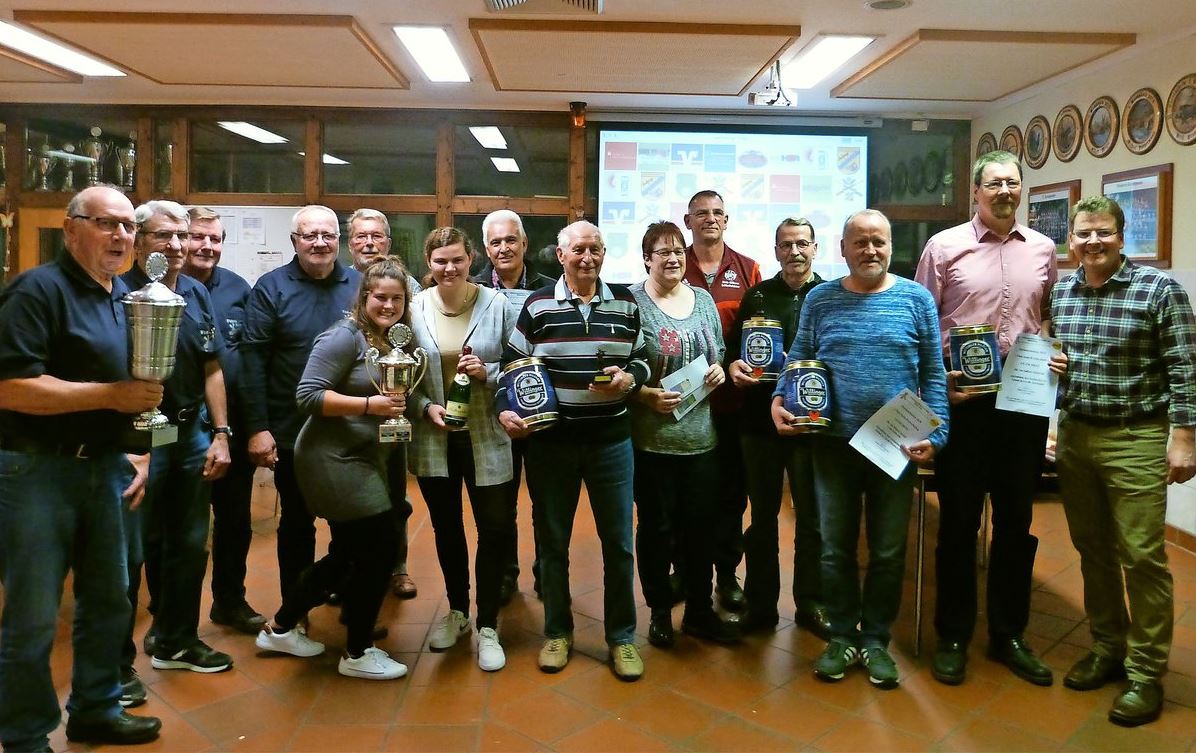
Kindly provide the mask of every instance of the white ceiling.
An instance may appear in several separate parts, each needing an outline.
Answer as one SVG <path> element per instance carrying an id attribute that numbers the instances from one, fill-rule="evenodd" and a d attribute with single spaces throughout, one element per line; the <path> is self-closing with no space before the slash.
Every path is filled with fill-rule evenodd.
<path id="1" fill-rule="evenodd" d="M 33 11 L 75 11 L 93 14 L 77 23 L 31 23 L 139 72 L 124 79 L 64 80 L 0 56 L 0 102 L 272 105 L 566 110 L 571 100 L 587 101 L 591 111 L 635 109 L 749 111 L 745 96 L 734 91 L 736 82 L 758 89 L 768 74 L 758 75 L 777 54 L 776 27 L 800 27 L 800 37 L 782 46 L 778 57 L 784 62 L 821 33 L 868 33 L 881 37 L 814 90 L 799 92 L 796 114 L 821 113 L 973 118 L 995 104 L 967 94 L 966 76 L 985 75 L 999 83 L 976 87 L 999 97 L 996 106 L 1029 95 L 1037 85 L 1122 59 L 1196 30 L 1196 3 L 1192 0 L 985 0 L 918 0 L 899 11 L 873 11 L 861 0 L 605 0 L 602 16 L 581 15 L 564 7 L 560 14 L 490 13 L 484 0 L 209 0 L 203 4 L 147 0 L 0 0 L 0 17 L 8 19 Z M 1136 43 L 1125 49 L 1087 45 L 1094 55 L 1081 56 L 996 33 L 992 42 L 945 44 L 934 65 L 935 48 L 922 46 L 915 55 L 900 54 L 836 98 L 831 89 L 892 53 L 921 31 L 938 29 L 1001 32 L 1115 33 L 1136 35 Z M 469 84 L 429 84 L 390 31 L 391 24 L 447 25 L 473 79 Z M 630 26 L 615 45 L 609 32 L 620 32 L 620 21 L 710 26 L 709 54 L 677 51 L 677 43 L 701 43 L 701 34 L 656 35 Z M 341 16 L 329 27 L 277 29 L 269 23 L 222 23 L 220 14 L 273 14 Z M 470 19 L 504 19 L 529 25 L 517 34 L 497 35 L 482 48 L 483 37 L 471 33 Z M 727 55 L 729 26 L 767 25 L 741 60 Z M 199 23 L 164 16 L 142 17 L 137 24 L 108 15 L 116 12 L 212 14 Z M 646 86 L 625 71 L 645 71 Z M 285 68 L 286 75 L 271 75 L 269 65 Z M 594 23 L 593 35 L 575 25 Z M 520 81 L 517 87 L 505 87 L 502 78 Z M 730 94 L 682 94 L 723 90 Z M 551 22 L 573 23 L 567 31 Z M 563 84 L 559 70 L 570 71 Z"/>

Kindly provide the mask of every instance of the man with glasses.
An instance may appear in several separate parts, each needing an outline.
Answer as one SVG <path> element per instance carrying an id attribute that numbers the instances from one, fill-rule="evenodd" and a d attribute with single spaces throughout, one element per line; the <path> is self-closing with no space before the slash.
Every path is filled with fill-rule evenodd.
<path id="1" fill-rule="evenodd" d="M 941 513 L 936 553 L 937 595 L 935 622 L 938 640 L 931 671 L 940 682 L 955 685 L 965 680 L 968 648 L 977 616 L 976 539 L 986 494 L 990 496 L 992 508 L 992 540 L 987 580 L 988 655 L 1024 680 L 1043 687 L 1053 682 L 1052 670 L 1036 656 L 1022 637 L 1029 618 L 1033 566 L 1039 540 L 1030 533 L 1033 498 L 1043 467 L 1048 419 L 995 409 L 996 393 L 966 395 L 952 386 L 961 372 L 950 372 L 951 436 L 934 465 Z M 986 324 L 994 327 L 1002 360 L 1020 334 L 1038 334 L 1049 317 L 1050 293 L 1057 277 L 1055 244 L 1051 239 L 1015 221 L 1022 190 L 1020 165 L 1013 153 L 996 151 L 979 156 L 972 169 L 973 195 L 978 210 L 972 220 L 937 234 L 928 241 L 917 268 L 916 279 L 931 292 L 939 311 L 944 359 L 949 361 L 949 328 Z"/>
<path id="2" fill-rule="evenodd" d="M 820 570 L 821 539 L 808 436 L 796 436 L 796 429 L 787 426 L 783 435 L 779 434 L 771 419 L 771 398 L 775 384 L 759 381 L 741 355 L 741 332 L 746 319 L 759 314 L 782 323 L 784 352 L 788 350 L 796 333 L 806 295 L 824 280 L 811 267 L 818 251 L 814 228 L 807 219 L 785 218 L 775 231 L 775 255 L 782 268 L 777 275 L 748 289 L 727 342 L 729 372 L 736 387 L 742 391 L 743 405 L 739 415 L 740 437 L 748 496 L 751 502 L 751 523 L 743 535 L 746 565 L 745 592 L 749 609 L 740 621 L 741 631 L 772 630 L 779 621 L 778 606 L 780 587 L 778 518 L 786 473 L 796 516 L 793 589 L 796 622 L 824 640 L 829 639 L 829 619 L 823 605 Z"/>
<path id="3" fill-rule="evenodd" d="M 1196 323 L 1187 293 L 1173 278 L 1153 268 L 1132 263 L 1123 255 L 1125 216 L 1117 201 L 1101 195 L 1079 201 L 1071 213 L 1070 249 L 1081 268 L 1055 285 L 1051 305 L 1051 329 L 1064 345 L 1068 363 L 1055 365 L 1063 373 L 1057 461 L 1063 503 L 1073 544 L 1079 553 L 1092 648 L 1064 677 L 1064 685 L 1075 690 L 1093 690 L 1128 676 L 1129 684 L 1114 700 L 1108 719 L 1130 727 L 1156 720 L 1163 706 L 1162 676 L 1166 673 L 1173 633 L 1174 593 L 1165 548 L 1167 485 L 1184 483 L 1196 475 Z"/>
<path id="4" fill-rule="evenodd" d="M 6 750 L 49 750 L 48 735 L 59 726 L 61 715 L 50 660 L 67 571 L 73 570 L 74 618 L 72 625 L 73 660 L 66 735 L 70 741 L 98 744 L 148 743 L 159 735 L 160 719 L 129 715 L 120 707 L 120 645 L 130 619 L 122 506 L 140 504 L 150 462 L 142 439 L 133 437 L 131 415 L 154 408 L 162 400 L 163 386 L 130 378 L 127 325 L 121 299 L 129 290 L 116 274 L 131 259 L 136 228 L 133 206 L 117 188 L 99 185 L 85 189 L 70 199 L 64 224 L 65 250 L 56 259 L 17 276 L 0 295 L 0 446 L 0 581 L 5 595 L 0 634 L 0 742 Z"/>
<path id="5" fill-rule="evenodd" d="M 207 207 L 193 207 L 188 212 L 190 220 L 188 254 L 183 272 L 203 285 L 210 295 L 225 346 L 220 359 L 228 405 L 228 422 L 232 432 L 228 440 L 231 462 L 225 475 L 211 482 L 212 532 L 211 554 L 212 562 L 211 590 L 213 599 L 209 616 L 214 623 L 229 626 L 242 633 L 257 635 L 266 619 L 247 603 L 245 590 L 246 562 L 252 539 L 251 506 L 255 465 L 250 461 L 239 391 L 241 364 L 240 347 L 250 286 L 245 280 L 226 266 L 220 266 L 225 233 L 219 214 Z M 209 414 L 209 424 L 218 426 Z"/>
<path id="6" fill-rule="evenodd" d="M 295 403 L 296 388 L 309 356 L 315 336 L 348 314 L 359 288 L 360 273 L 338 262 L 338 219 L 331 209 L 316 204 L 300 208 L 292 218 L 291 239 L 296 255 L 289 263 L 258 278 L 247 305 L 245 329 L 241 347 L 243 357 L 241 387 L 250 459 L 259 466 L 272 468 L 281 508 L 277 539 L 281 594 L 286 594 L 304 569 L 314 563 L 315 543 L 314 517 L 310 516 L 294 471 L 294 442 L 303 422 Z"/>
<path id="7" fill-rule="evenodd" d="M 558 236 L 558 258 L 565 272 L 553 287 L 542 288 L 529 295 L 503 354 L 502 366 L 530 356 L 542 359 L 557 396 L 560 419 L 553 427 L 531 434 L 526 456 L 529 487 L 535 503 L 533 514 L 541 555 L 546 640 L 538 657 L 541 670 L 551 674 L 566 668 L 572 650 L 574 625 L 569 586 L 569 548 L 581 487 L 584 480 L 601 544 L 604 575 L 604 628 L 615 676 L 626 681 L 639 680 L 645 668 L 635 643 L 633 532 L 633 456 L 627 398 L 650 377 L 638 306 L 626 286 L 610 286 L 599 279 L 606 249 L 598 227 L 581 220 L 564 228 Z M 528 437 L 528 427 L 514 410 L 504 387 L 495 396 L 500 423 L 512 438 Z"/>
<path id="8" fill-rule="evenodd" d="M 153 618 L 146 643 L 152 647 L 151 667 L 158 670 L 183 669 L 201 673 L 225 672 L 234 663 L 229 655 L 213 649 L 198 638 L 199 609 L 207 562 L 210 482 L 223 476 L 230 463 L 230 439 L 223 373 L 219 360 L 225 344 L 207 288 L 182 273 L 189 241 L 189 218 L 186 209 L 171 200 L 146 202 L 135 210 L 138 229 L 134 267 L 120 277 L 132 291 L 149 284 L 146 265 L 151 253 L 165 254 L 168 267 L 160 282 L 183 298 L 185 306 L 180 322 L 174 367 L 166 382 L 162 411 L 179 432 L 175 441 L 153 449 L 144 504 L 125 516 L 129 548 L 129 598 L 135 614 L 144 562 Z M 134 705 L 143 701 L 146 695 L 132 667 L 137 652 L 132 639 L 134 620 L 130 620 L 122 660 L 122 704 Z M 210 434 L 199 416 L 204 407 L 215 430 Z"/>
<path id="9" fill-rule="evenodd" d="M 482 233 L 488 264 L 472 279 L 475 283 L 496 289 L 504 294 L 513 313 L 512 318 L 516 320 L 530 291 L 554 284 L 554 280 L 530 268 L 526 262 L 528 240 L 520 216 L 513 211 L 503 209 L 488 214 L 482 221 Z M 507 543 L 508 560 L 500 590 L 500 603 L 507 604 L 518 589 L 519 564 L 518 555 L 517 506 L 520 480 L 527 439 L 512 439 L 513 478 L 509 490 L 511 500 L 510 508 L 515 515 L 509 522 L 510 528 Z M 533 565 L 534 591 L 541 594 L 538 549 Z"/>
<path id="10" fill-rule="evenodd" d="M 399 446 L 388 455 L 388 471 L 390 496 L 395 518 L 398 548 L 392 580 L 392 592 L 401 599 L 412 599 L 418 594 L 417 586 L 408 573 L 408 522 L 413 510 L 407 491 L 406 450 Z M 363 274 L 368 266 L 390 254 L 391 246 L 391 231 L 389 222 L 383 213 L 369 208 L 362 208 L 355 211 L 346 222 L 349 239 L 349 248 L 356 270 Z M 407 280 L 408 288 L 408 306 L 411 300 L 422 288 L 409 272 Z"/>
<path id="11" fill-rule="evenodd" d="M 704 190 L 692 195 L 683 221 L 692 234 L 692 243 L 686 250 L 686 282 L 711 294 L 718 309 L 724 340 L 730 337 L 745 291 L 762 280 L 756 261 L 728 247 L 723 238 L 729 219 L 722 196 L 713 190 Z M 742 520 L 747 504 L 739 430 L 740 395 L 729 379 L 711 395 L 711 407 L 718 444 L 721 487 L 715 516 L 714 559 L 719 600 L 725 609 L 740 610 L 745 606 L 744 592 L 739 586 L 736 571 L 744 551 Z"/>

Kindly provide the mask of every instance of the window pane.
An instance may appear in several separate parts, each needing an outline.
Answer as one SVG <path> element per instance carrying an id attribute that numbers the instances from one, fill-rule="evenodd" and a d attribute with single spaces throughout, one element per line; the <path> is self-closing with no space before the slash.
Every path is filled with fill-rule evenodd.
<path id="1" fill-rule="evenodd" d="M 174 139 L 175 120 L 155 120 L 154 125 L 154 140 L 156 151 L 154 158 L 155 190 L 160 194 L 169 194 L 172 190 L 172 180 L 173 170 L 172 161 L 175 148 Z"/>
<path id="2" fill-rule="evenodd" d="M 302 193 L 304 188 L 304 157 L 299 154 L 304 150 L 305 126 L 304 122 L 255 120 L 250 124 L 286 140 L 280 143 L 262 143 L 252 138 L 228 131 L 213 121 L 194 121 L 191 128 L 190 190 L 194 192 L 245 193 Z"/>
<path id="3" fill-rule="evenodd" d="M 423 244 L 426 237 L 435 227 L 435 214 L 386 214 L 391 230 L 391 246 L 390 253 L 400 258 L 413 276 L 422 283 L 427 267 L 423 257 Z M 340 256 L 342 262 L 352 265 L 353 261 L 349 246 L 349 231 L 346 223 L 353 212 L 337 212 L 342 229 Z"/>
<path id="4" fill-rule="evenodd" d="M 525 263 L 537 272 L 555 278 L 561 274 L 561 269 L 556 257 L 555 251 L 558 232 L 567 224 L 564 216 L 521 216 L 525 232 L 528 237 L 528 249 L 525 256 Z M 457 227 L 466 232 L 478 253 L 470 274 L 475 274 L 487 265 L 481 226 L 485 215 L 456 215 L 454 219 Z"/>
<path id="5" fill-rule="evenodd" d="M 523 197 L 544 196 L 568 196 L 568 182 L 569 132 L 567 127 L 555 128 L 519 126 L 499 126 L 498 130 L 507 144 L 505 149 L 485 149 L 465 125 L 455 128 L 455 186 L 457 195 L 489 195 Z M 520 172 L 500 172 L 492 161 L 492 157 L 513 159 Z M 473 125 L 486 126 L 485 121 Z"/>
<path id="6" fill-rule="evenodd" d="M 352 124 L 329 122 L 324 125 L 325 156 L 324 175 L 324 192 L 332 194 L 412 194 L 433 195 L 436 190 L 436 164 L 437 130 L 435 126 L 404 124 Z M 339 159 L 349 164 L 335 164 Z"/>
<path id="7" fill-rule="evenodd" d="M 75 192 L 87 186 L 102 183 L 113 183 L 131 191 L 135 185 L 136 149 L 136 121 L 115 119 L 98 121 L 57 119 L 53 120 L 34 119 L 29 121 L 26 134 L 27 158 L 24 184 L 27 190 Z"/>

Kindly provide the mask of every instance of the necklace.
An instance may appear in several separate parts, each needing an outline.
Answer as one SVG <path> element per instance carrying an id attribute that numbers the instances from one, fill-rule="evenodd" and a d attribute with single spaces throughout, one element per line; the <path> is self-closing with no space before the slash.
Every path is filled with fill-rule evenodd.
<path id="1" fill-rule="evenodd" d="M 432 297 L 433 304 L 439 313 L 444 316 L 450 318 L 455 318 L 470 310 L 475 302 L 479 294 L 479 286 L 474 285 L 472 290 L 468 292 L 461 308 L 455 312 L 450 312 L 446 309 L 442 298 L 439 291 L 434 289 L 434 294 Z"/>

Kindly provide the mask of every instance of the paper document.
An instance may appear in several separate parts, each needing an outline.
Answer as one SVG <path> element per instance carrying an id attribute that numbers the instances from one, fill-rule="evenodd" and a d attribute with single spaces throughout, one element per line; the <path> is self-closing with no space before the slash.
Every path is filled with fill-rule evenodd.
<path id="1" fill-rule="evenodd" d="M 1062 343 L 1057 339 L 1022 333 L 1018 338 L 1011 349 L 1003 367 L 1001 383 L 995 405 L 996 409 L 1045 417 L 1049 417 L 1055 409 L 1058 381 L 1058 376 L 1049 370 L 1050 357 L 1062 351 Z"/>
<path id="2" fill-rule="evenodd" d="M 944 422 L 924 402 L 909 389 L 905 389 L 870 417 L 849 441 L 850 445 L 892 478 L 899 478 L 909 463 L 901 448 L 925 439 Z"/>
<path id="3" fill-rule="evenodd" d="M 712 392 L 712 388 L 705 383 L 704 376 L 709 367 L 705 356 L 699 356 L 684 367 L 660 379 L 660 385 L 662 389 L 681 393 L 681 402 L 672 412 L 675 419 L 679 421 Z"/>

